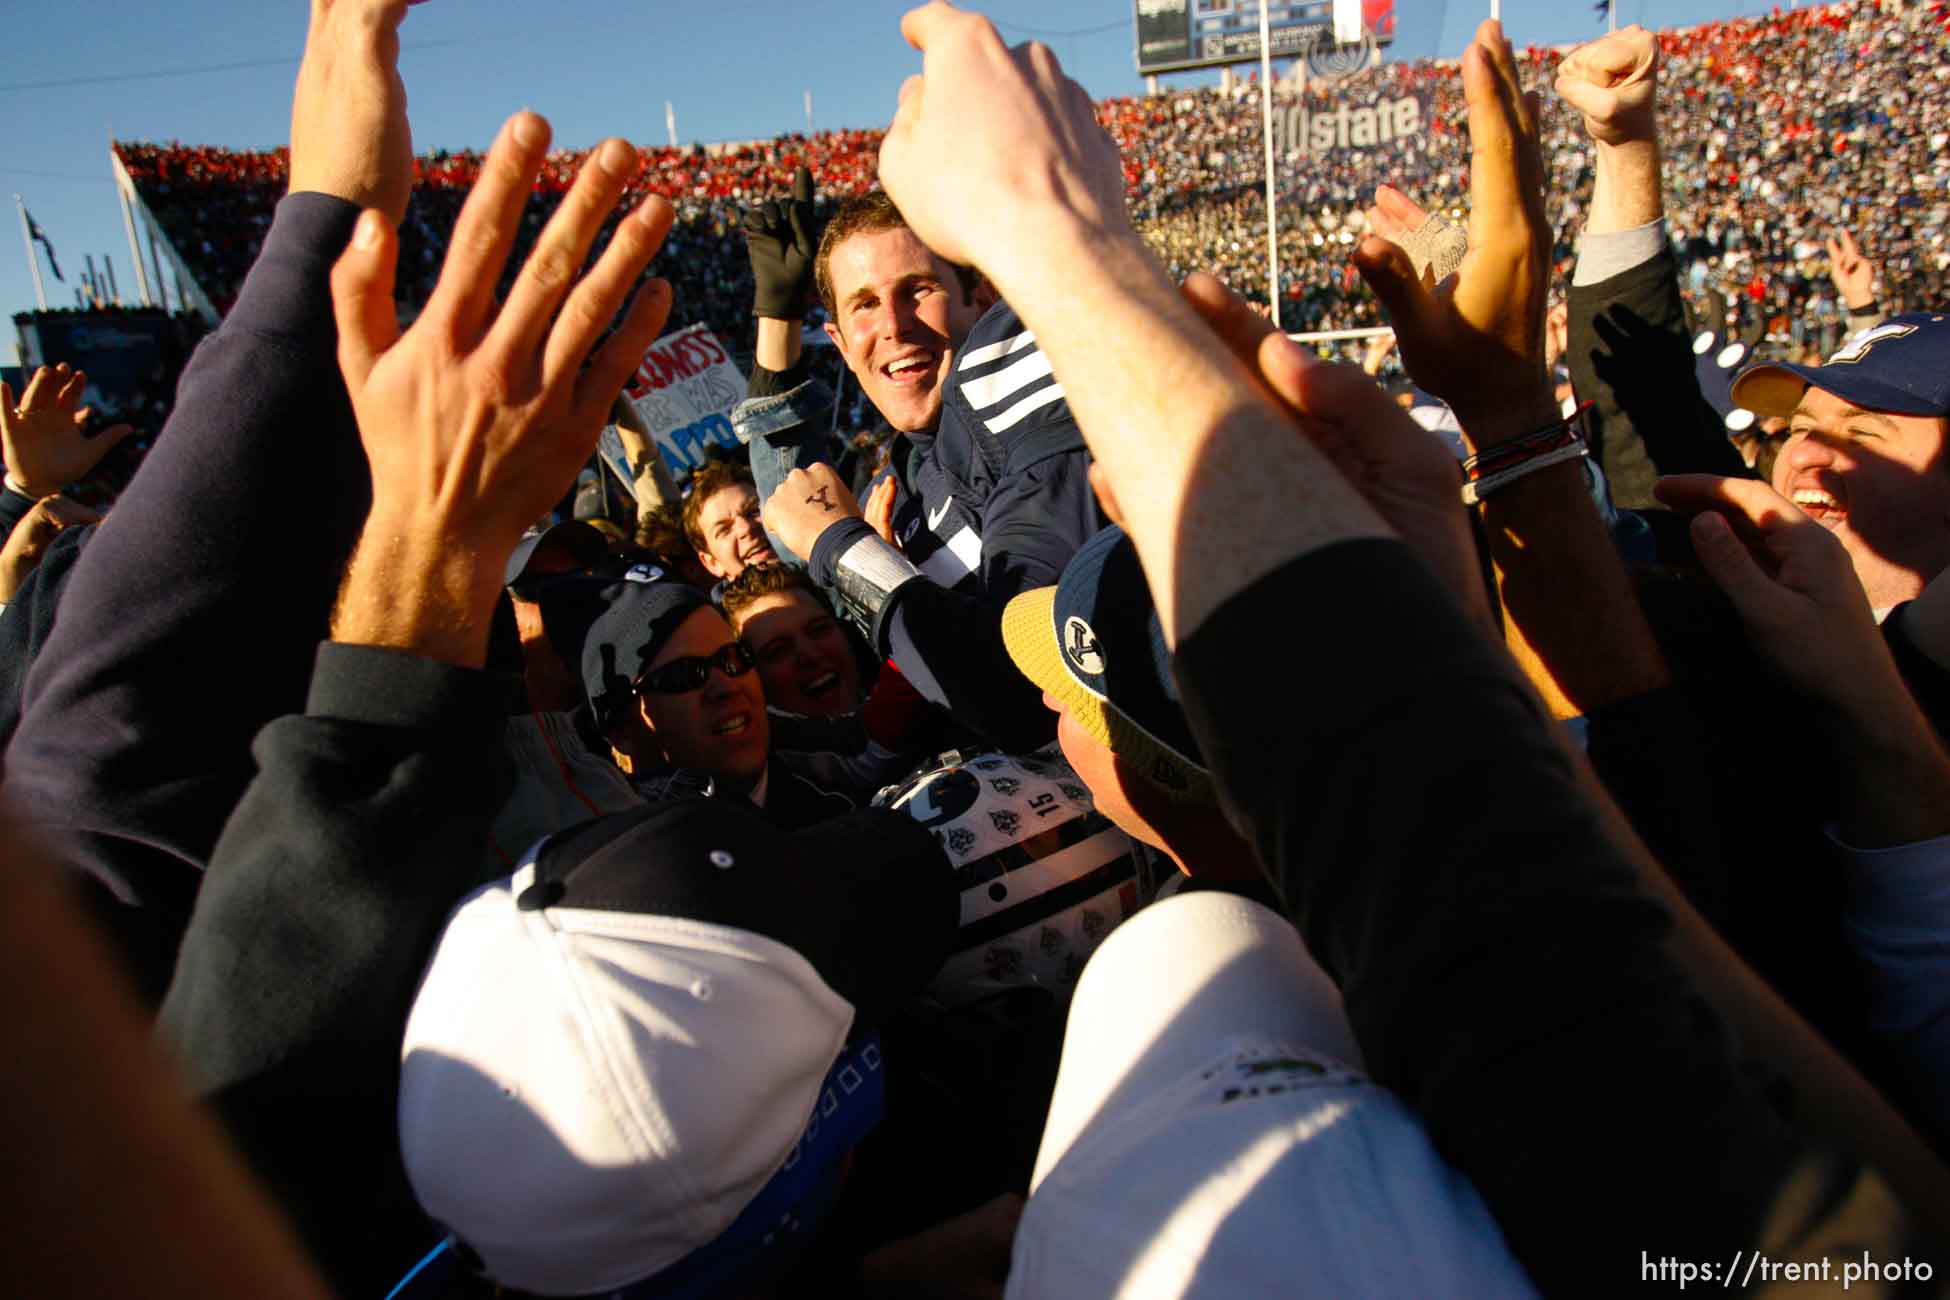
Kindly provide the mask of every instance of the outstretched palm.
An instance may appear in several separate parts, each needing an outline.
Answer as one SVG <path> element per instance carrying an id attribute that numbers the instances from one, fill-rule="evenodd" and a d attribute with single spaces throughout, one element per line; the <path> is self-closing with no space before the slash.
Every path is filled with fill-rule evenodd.
<path id="1" fill-rule="evenodd" d="M 53 495 L 65 485 L 86 476 L 121 439 L 133 431 L 130 425 L 119 424 L 90 437 L 85 428 L 92 409 L 78 406 L 86 387 L 86 375 L 64 364 L 38 367 L 17 402 L 11 387 L 0 381 L 0 453 L 3 457 L 11 487 L 37 499 Z"/>

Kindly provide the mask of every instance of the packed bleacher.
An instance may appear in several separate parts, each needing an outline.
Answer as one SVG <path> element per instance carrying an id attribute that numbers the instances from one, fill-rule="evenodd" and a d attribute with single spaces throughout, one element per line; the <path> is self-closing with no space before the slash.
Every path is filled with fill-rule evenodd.
<path id="1" fill-rule="evenodd" d="M 0 386 L 0 829 L 15 887 L 0 914 L 7 1286 L 18 1294 L 744 1300 L 768 1296 L 1115 1297 L 1950 1294 L 1950 286 L 1945 283 L 1945 4 L 1861 3 L 1520 53 L 1492 18 L 1455 61 L 1396 65 L 1309 95 L 1315 127 L 1356 99 L 1418 97 L 1427 129 L 1392 147 L 1290 156 L 1280 174 L 1291 255 L 1256 300 L 1258 107 L 1221 91 L 1093 103 L 1048 50 L 938 1 L 902 19 L 923 61 L 886 129 L 705 150 L 553 149 L 546 119 L 518 110 L 483 151 L 411 157 L 400 34 L 419 0 L 316 0 L 293 93 L 293 140 L 277 153 L 118 145 L 146 206 L 222 308 L 134 477 L 105 487 L 87 374 L 64 361 Z M 1359 366 L 1336 363 L 1267 320 L 1270 290 L 1286 327 L 1380 326 Z M 725 432 L 674 481 L 670 424 Z"/>
<path id="2" fill-rule="evenodd" d="M 1942 301 L 1950 276 L 1950 80 L 1940 45 L 1950 13 L 1941 2 L 1881 10 L 1869 5 L 1808 8 L 1661 34 L 1668 83 L 1691 111 L 1667 135 L 1668 216 L 1694 292 L 1714 286 L 1780 344 L 1817 350 L 1834 340 L 1844 317 L 1828 284 L 1823 238 L 1832 227 L 1849 227 L 1884 270 L 1893 304 Z M 1308 92 L 1311 105 L 1417 94 L 1428 101 L 1424 133 L 1387 148 L 1289 155 L 1279 167 L 1283 323 L 1289 330 L 1332 330 L 1377 324 L 1380 310 L 1346 259 L 1377 183 L 1391 183 L 1437 206 L 1465 204 L 1467 140 L 1453 60 L 1386 64 L 1351 83 Z M 1229 96 L 1213 89 L 1102 101 L 1098 116 L 1121 148 L 1130 201 L 1146 237 L 1176 276 L 1208 269 L 1253 301 L 1267 301 L 1261 115 L 1256 86 Z M 856 130 L 693 149 L 644 148 L 632 194 L 661 193 L 677 206 L 678 224 L 657 271 L 678 276 L 673 327 L 703 320 L 741 354 L 749 353 L 751 279 L 738 224 L 749 196 L 777 193 L 804 162 L 826 203 L 873 185 L 880 131 Z M 152 211 L 220 311 L 227 308 L 258 250 L 285 180 L 285 153 L 120 141 L 116 148 Z M 440 151 L 415 159 L 415 194 L 404 226 L 400 299 L 411 309 L 426 297 L 480 153 Z M 1557 182 L 1549 196 L 1559 260 L 1568 258 L 1591 183 L 1589 150 L 1570 111 L 1547 105 L 1546 162 Z M 584 155 L 559 150 L 544 168 L 524 230 L 538 230 Z M 1529 75 L 1548 79 L 1564 51 L 1530 48 L 1519 56 Z"/>

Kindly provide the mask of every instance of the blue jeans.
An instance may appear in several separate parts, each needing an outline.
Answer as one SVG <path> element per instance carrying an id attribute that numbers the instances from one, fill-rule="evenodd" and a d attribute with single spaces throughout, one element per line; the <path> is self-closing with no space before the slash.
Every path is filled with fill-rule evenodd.
<path id="1" fill-rule="evenodd" d="M 831 440 L 829 429 L 834 399 L 831 390 L 818 379 L 809 379 L 784 393 L 744 399 L 732 412 L 732 424 L 738 438 L 748 446 L 749 460 L 761 506 L 794 468 L 804 468 L 819 462 L 831 463 Z M 775 552 L 785 562 L 804 568 L 805 560 L 789 551 L 769 526 L 766 533 Z"/>

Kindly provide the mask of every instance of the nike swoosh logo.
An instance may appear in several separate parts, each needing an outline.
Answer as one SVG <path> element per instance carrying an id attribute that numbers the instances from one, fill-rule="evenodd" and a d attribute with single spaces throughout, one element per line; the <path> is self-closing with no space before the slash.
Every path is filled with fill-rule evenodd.
<path id="1" fill-rule="evenodd" d="M 952 500 L 944 501 L 938 511 L 929 511 L 927 518 L 927 522 L 930 532 L 936 531 L 941 520 L 946 517 L 952 506 Z"/>

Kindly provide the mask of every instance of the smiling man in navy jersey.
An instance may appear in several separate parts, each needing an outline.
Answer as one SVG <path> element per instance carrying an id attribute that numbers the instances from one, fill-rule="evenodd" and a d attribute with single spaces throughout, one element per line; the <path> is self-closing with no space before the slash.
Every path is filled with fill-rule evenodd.
<path id="1" fill-rule="evenodd" d="M 1029 331 L 978 275 L 938 257 L 917 238 L 886 195 L 877 192 L 844 202 L 820 240 L 812 272 L 830 317 L 825 329 L 869 397 L 899 433 L 891 459 L 891 487 L 878 484 L 870 502 L 884 521 L 877 529 L 830 466 L 816 462 L 794 468 L 767 498 L 766 524 L 788 550 L 806 557 L 815 579 L 836 589 L 883 656 L 891 657 L 920 691 L 996 743 L 1019 752 L 1050 740 L 1050 717 L 1010 666 L 999 632 L 1000 610 L 1018 591 L 1052 583 L 1070 557 L 1104 523 L 1088 484 L 1088 457 L 1063 392 Z"/>

